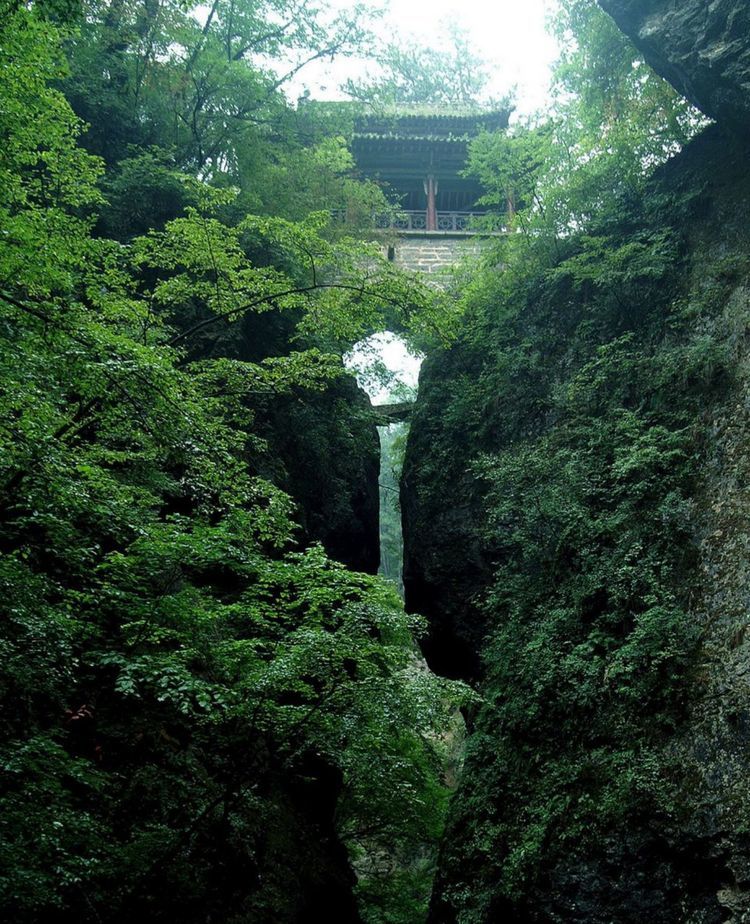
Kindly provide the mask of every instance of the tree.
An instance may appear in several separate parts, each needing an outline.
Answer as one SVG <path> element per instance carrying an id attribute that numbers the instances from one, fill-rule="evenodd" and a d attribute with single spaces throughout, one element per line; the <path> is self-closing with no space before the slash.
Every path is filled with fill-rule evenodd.
<path id="1" fill-rule="evenodd" d="M 644 62 L 640 54 L 593 0 L 564 0 L 560 5 L 553 25 L 562 49 L 554 74 L 551 110 L 516 126 L 504 133 L 482 135 L 471 146 L 468 171 L 479 177 L 488 192 L 484 203 L 512 215 L 512 226 L 524 232 L 522 239 L 507 241 L 508 251 L 521 250 L 526 264 L 533 250 L 542 263 L 556 260 L 560 253 L 559 243 L 600 216 L 616 213 L 621 204 L 639 195 L 654 168 L 676 153 L 705 123 L 701 116 Z"/>
<path id="2" fill-rule="evenodd" d="M 489 104 L 485 98 L 485 90 L 489 77 L 486 65 L 471 47 L 466 32 L 453 23 L 448 27 L 446 47 L 430 48 L 413 41 L 398 41 L 386 43 L 375 55 L 376 73 L 360 80 L 349 80 L 344 88 L 352 98 L 371 105 L 391 107 L 407 104 L 477 106 L 481 103 Z M 508 105 L 506 101 L 498 105 Z"/>
<path id="3" fill-rule="evenodd" d="M 235 176 L 242 150 L 260 137 L 283 128 L 290 115 L 281 88 L 307 64 L 318 58 L 350 53 L 364 42 L 366 10 L 361 6 L 334 15 L 324 6 L 312 6 L 305 0 L 216 0 L 205 9 L 194 10 L 174 0 L 86 0 L 80 26 L 68 38 L 71 72 L 64 89 L 76 113 L 91 125 L 85 144 L 112 164 L 126 157 L 132 144 L 143 148 L 156 145 L 172 151 L 177 165 L 206 177 Z"/>
<path id="4" fill-rule="evenodd" d="M 0 117 L 5 142 L 0 153 L 0 214 L 4 243 L 0 256 L 0 584 L 3 588 L 0 855 L 0 907 L 9 922 L 230 919 L 293 920 L 310 895 L 324 892 L 348 864 L 324 844 L 344 837 L 353 853 L 363 837 L 405 845 L 434 837 L 442 813 L 424 813 L 427 799 L 439 809 L 442 790 L 429 736 L 458 689 L 424 673 L 409 672 L 420 621 L 406 615 L 394 594 L 376 578 L 347 571 L 317 547 L 297 548 L 293 502 L 252 470 L 249 460 L 258 448 L 250 396 L 319 390 L 342 371 L 336 349 L 390 311 L 407 320 L 420 299 L 427 308 L 424 330 L 439 317 L 425 292 L 349 241 L 333 242 L 322 235 L 330 216 L 317 214 L 304 223 L 235 213 L 237 191 L 214 189 L 196 177 L 178 182 L 170 169 L 158 177 L 190 206 L 160 227 L 132 237 L 149 219 L 140 215 L 118 242 L 93 236 L 103 163 L 77 145 L 83 126 L 53 82 L 66 80 L 60 30 L 41 8 L 20 6 L 4 25 Z M 243 361 L 225 347 L 238 318 L 272 309 L 292 314 L 319 341 L 299 350 Z M 113 98 L 132 81 L 131 58 L 114 44 L 106 92 Z M 108 5 L 113 31 L 141 28 L 124 4 Z M 128 164 L 134 181 L 161 159 L 142 154 Z M 179 10 L 148 6 L 155 18 Z M 374 764 L 388 781 L 387 789 L 377 786 Z"/>

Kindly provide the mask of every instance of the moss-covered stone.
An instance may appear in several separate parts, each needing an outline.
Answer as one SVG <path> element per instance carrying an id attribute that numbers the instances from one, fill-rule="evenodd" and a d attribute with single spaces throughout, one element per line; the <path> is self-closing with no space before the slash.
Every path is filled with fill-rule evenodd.
<path id="1" fill-rule="evenodd" d="M 625 204 L 620 214 L 568 243 L 557 265 L 500 304 L 486 296 L 457 345 L 425 363 L 404 472 L 407 605 L 424 610 L 432 625 L 425 649 L 433 667 L 475 679 L 485 700 L 471 722 L 466 763 L 443 848 L 431 919 L 437 924 L 491 922 L 738 922 L 750 919 L 750 788 L 750 689 L 746 682 L 750 573 L 747 569 L 747 350 L 750 231 L 746 222 L 750 198 L 746 148 L 713 127 L 657 172 L 643 197 Z M 590 266 L 612 277 L 607 287 L 588 284 Z"/>

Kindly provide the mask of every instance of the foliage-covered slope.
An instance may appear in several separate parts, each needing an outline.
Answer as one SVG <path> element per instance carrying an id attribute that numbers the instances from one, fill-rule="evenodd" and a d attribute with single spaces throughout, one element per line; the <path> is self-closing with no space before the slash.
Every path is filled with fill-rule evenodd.
<path id="1" fill-rule="evenodd" d="M 474 656 L 462 666 L 476 677 L 480 659 L 484 704 L 474 718 L 464 775 L 444 844 L 439 884 L 433 907 L 434 921 L 545 921 L 723 921 L 718 889 L 744 869 L 745 798 L 723 811 L 717 783 L 698 786 L 701 756 L 688 763 L 684 748 L 696 749 L 703 718 L 693 711 L 713 682 L 703 673 L 716 615 L 701 604 L 708 585 L 699 563 L 702 554 L 711 422 L 743 386 L 735 372 L 739 333 L 748 322 L 746 288 L 750 281 L 744 220 L 750 199 L 745 153 L 714 130 L 696 140 L 609 220 L 599 219 L 583 234 L 562 243 L 557 261 L 521 282 L 487 275 L 459 343 L 426 364 L 410 440 L 403 486 L 407 512 L 407 605 L 428 614 L 434 665 L 442 669 L 463 650 Z M 747 758 L 745 738 L 725 734 L 723 759 L 713 755 L 712 773 L 725 775 Z"/>
<path id="2" fill-rule="evenodd" d="M 557 75 L 563 98 L 552 120 L 509 137 L 478 139 L 471 162 L 489 188 L 488 203 L 517 202 L 515 228 L 466 293 L 464 331 L 456 345 L 427 359 L 403 471 L 407 606 L 425 611 L 431 625 L 427 651 L 435 666 L 471 677 L 479 684 L 484 702 L 472 716 L 465 769 L 444 843 L 430 918 L 438 924 L 496 921 L 745 921 L 748 915 L 747 684 L 747 350 L 750 272 L 746 218 L 750 196 L 746 144 L 717 126 L 684 145 L 701 121 L 655 75 L 592 2 L 563 0 L 558 25 L 566 42 Z M 664 57 L 700 35 L 649 31 Z M 743 20 L 743 4 L 711 4 L 711 14 L 728 29 Z M 748 37 L 723 47 L 722 65 L 741 67 Z M 646 15 L 657 3 L 611 4 L 629 6 Z M 696 3 L 691 21 L 704 22 Z"/>

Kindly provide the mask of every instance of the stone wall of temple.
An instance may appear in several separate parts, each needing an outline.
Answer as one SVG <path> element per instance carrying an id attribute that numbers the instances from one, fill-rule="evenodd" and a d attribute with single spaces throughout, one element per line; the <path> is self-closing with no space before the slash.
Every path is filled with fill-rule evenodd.
<path id="1" fill-rule="evenodd" d="M 393 248 L 393 259 L 397 265 L 412 271 L 417 271 L 430 275 L 438 275 L 447 273 L 466 256 L 478 256 L 482 245 L 478 238 L 467 236 L 451 236 L 439 233 L 433 235 L 405 236 L 398 238 Z"/>

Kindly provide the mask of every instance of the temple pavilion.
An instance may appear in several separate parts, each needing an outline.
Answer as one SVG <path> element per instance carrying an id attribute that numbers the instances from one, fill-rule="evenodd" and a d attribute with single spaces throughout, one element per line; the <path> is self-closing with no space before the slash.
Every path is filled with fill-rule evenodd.
<path id="1" fill-rule="evenodd" d="M 482 132 L 507 128 L 510 110 L 481 111 L 477 110 L 415 107 L 403 107 L 391 115 L 367 115 L 356 118 L 352 147 L 354 158 L 362 174 L 385 185 L 387 192 L 404 210 L 394 218 L 382 219 L 382 225 L 391 225 L 401 232 L 423 233 L 469 233 L 470 218 L 483 213 L 477 203 L 483 192 L 476 180 L 461 175 L 466 163 L 469 142 Z"/>

